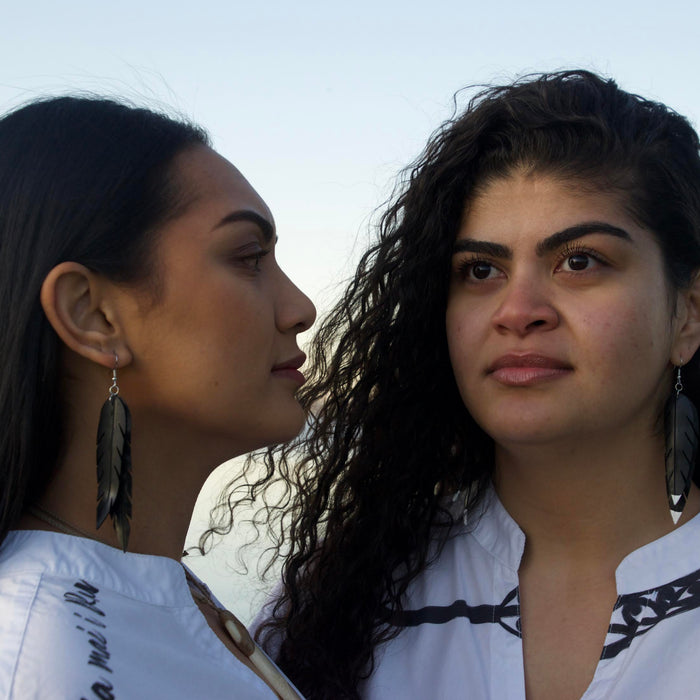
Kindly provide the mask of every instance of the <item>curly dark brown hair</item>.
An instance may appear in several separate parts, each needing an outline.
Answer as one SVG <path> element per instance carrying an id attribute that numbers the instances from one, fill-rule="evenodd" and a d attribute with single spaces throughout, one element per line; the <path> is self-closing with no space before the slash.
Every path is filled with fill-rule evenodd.
<path id="1" fill-rule="evenodd" d="M 697 135 L 686 120 L 664 106 L 624 92 L 613 82 L 584 70 L 525 77 L 509 85 L 484 89 L 470 101 L 465 111 L 441 126 L 414 165 L 407 170 L 378 226 L 377 238 L 360 261 L 354 279 L 317 332 L 311 352 L 313 374 L 298 398 L 311 411 L 308 428 L 296 442 L 267 451 L 265 473 L 252 487 L 252 498 L 284 482 L 281 502 L 264 510 L 278 525 L 277 553 L 285 556 L 283 586 L 270 617 L 257 634 L 287 674 L 309 698 L 358 698 L 361 681 L 372 673 L 375 647 L 399 634 L 390 617 L 400 609 L 408 587 L 449 537 L 453 520 L 445 505 L 445 495 L 468 487 L 472 506 L 484 493 L 493 465 L 493 443 L 469 415 L 459 395 L 448 357 L 445 324 L 450 262 L 455 236 L 464 211 L 479 187 L 520 167 L 578 182 L 583 186 L 617 192 L 633 217 L 656 235 L 663 252 L 669 280 L 676 289 L 688 285 L 700 262 L 700 162 Z M 247 499 L 231 491 L 224 510 Z M 699 391 L 693 371 L 687 374 L 690 395 Z"/>

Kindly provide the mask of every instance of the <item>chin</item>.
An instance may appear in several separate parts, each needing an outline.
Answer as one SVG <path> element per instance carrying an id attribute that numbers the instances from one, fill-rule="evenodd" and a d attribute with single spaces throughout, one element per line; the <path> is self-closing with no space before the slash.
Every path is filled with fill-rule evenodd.
<path id="1" fill-rule="evenodd" d="M 306 422 L 306 417 L 301 411 L 301 419 L 291 422 L 286 430 L 281 430 L 278 438 L 276 441 L 277 444 L 293 440 L 301 433 L 305 426 Z"/>
<path id="2" fill-rule="evenodd" d="M 200 436 L 200 443 L 205 442 L 216 456 L 214 461 L 218 464 L 243 455 L 293 440 L 303 430 L 306 420 L 306 416 L 302 408 L 295 401 L 295 406 L 287 408 L 283 411 L 270 411 L 265 414 L 264 420 L 254 421 L 245 421 L 237 420 L 226 425 L 220 425 L 215 432 L 208 431 L 205 435 Z"/>
<path id="3" fill-rule="evenodd" d="M 535 446 L 541 446 L 555 443 L 572 438 L 576 434 L 573 431 L 564 429 L 558 430 L 551 423 L 546 425 L 536 424 L 532 424 L 514 427 L 512 430 L 504 430 L 502 426 L 492 432 L 486 431 L 492 438 L 496 445 L 501 445 L 505 447 L 514 448 L 518 446 L 526 447 Z"/>
<path id="4" fill-rule="evenodd" d="M 482 428 L 496 443 L 504 446 L 527 445 L 533 445 L 545 443 L 555 440 L 560 437 L 560 426 L 554 424 L 553 419 L 542 420 L 525 417 L 519 421 L 504 420 L 497 423 L 486 421 L 480 424 Z"/>
<path id="5" fill-rule="evenodd" d="M 270 432 L 264 443 L 261 447 L 289 442 L 298 436 L 304 428 L 307 418 L 306 414 L 299 404 L 295 402 L 295 406 L 281 415 L 277 416 L 273 428 Z"/>

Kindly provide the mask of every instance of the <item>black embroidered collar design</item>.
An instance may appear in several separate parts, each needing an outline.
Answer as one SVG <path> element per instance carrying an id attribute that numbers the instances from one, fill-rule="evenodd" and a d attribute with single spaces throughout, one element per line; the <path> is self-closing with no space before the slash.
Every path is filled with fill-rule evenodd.
<path id="1" fill-rule="evenodd" d="M 428 606 L 415 610 L 405 610 L 393 615 L 392 624 L 399 627 L 412 627 L 424 624 L 443 624 L 457 618 L 466 618 L 473 624 L 495 623 L 501 625 L 505 630 L 514 635 L 520 637 L 520 617 L 519 592 L 517 587 L 510 591 L 499 605 L 486 605 L 470 606 L 465 600 L 458 600 L 447 606 Z"/>
<path id="2" fill-rule="evenodd" d="M 611 624 L 608 631 L 608 641 L 612 637 L 616 639 L 606 642 L 600 659 L 611 659 L 629 647 L 634 639 L 643 635 L 664 620 L 700 607 L 700 569 L 664 585 L 647 591 L 619 596 L 616 603 Z"/>
<path id="3" fill-rule="evenodd" d="M 664 620 L 700 607 L 700 569 L 664 585 L 646 591 L 619 596 L 614 609 L 601 659 L 611 659 L 629 647 L 635 638 L 642 636 Z M 413 627 L 425 624 L 443 624 L 458 618 L 467 618 L 471 624 L 498 624 L 511 634 L 521 638 L 519 591 L 517 587 L 509 592 L 500 604 L 470 606 L 465 600 L 457 600 L 446 606 L 428 606 L 414 610 L 405 610 L 395 614 L 390 620 L 397 627 Z"/>

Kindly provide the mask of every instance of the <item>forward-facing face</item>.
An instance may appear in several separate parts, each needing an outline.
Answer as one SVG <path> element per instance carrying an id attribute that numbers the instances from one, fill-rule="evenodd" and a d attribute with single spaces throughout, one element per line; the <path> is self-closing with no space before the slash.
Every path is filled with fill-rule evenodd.
<path id="1" fill-rule="evenodd" d="M 133 361 L 121 374 L 122 394 L 142 422 L 169 427 L 174 440 L 198 439 L 203 463 L 211 456 L 220 459 L 294 437 L 303 425 L 304 415 L 294 395 L 304 379 L 298 370 L 305 358 L 297 346 L 297 334 L 309 328 L 316 314 L 312 303 L 289 280 L 275 261 L 276 232 L 269 209 L 245 179 L 229 162 L 207 148 L 196 148 L 178 156 L 174 168 L 186 198 L 192 198 L 182 215 L 166 224 L 156 237 L 156 264 L 160 293 L 153 305 L 134 295 L 126 301 L 125 330 Z"/>
<path id="2" fill-rule="evenodd" d="M 601 438 L 625 428 L 649 436 L 670 387 L 670 364 L 679 361 L 674 343 L 680 323 L 673 313 L 675 298 L 666 281 L 661 253 L 651 233 L 643 229 L 627 214 L 616 196 L 593 192 L 547 176 L 516 172 L 512 176 L 490 182 L 468 206 L 455 242 L 446 323 L 450 357 L 461 396 L 473 417 L 498 444 L 509 446 Z"/>

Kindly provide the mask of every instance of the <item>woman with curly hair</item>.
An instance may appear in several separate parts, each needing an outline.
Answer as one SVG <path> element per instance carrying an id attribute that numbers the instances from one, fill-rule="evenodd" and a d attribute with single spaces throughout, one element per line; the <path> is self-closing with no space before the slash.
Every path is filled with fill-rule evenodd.
<path id="1" fill-rule="evenodd" d="M 298 488 L 283 515 L 285 560 L 281 593 L 268 607 L 258 635 L 308 698 L 674 698 L 695 696 L 700 655 L 700 493 L 690 480 L 697 456 L 697 415 L 691 401 L 700 399 L 695 353 L 700 341 L 700 163 L 698 137 L 686 120 L 665 106 L 622 91 L 614 82 L 581 70 L 532 77 L 479 93 L 462 114 L 443 125 L 407 174 L 345 294 L 316 335 L 313 356 L 316 374 L 300 396 L 303 404 L 316 409 L 309 430 L 297 444 L 268 454 L 269 463 L 294 471 Z"/>

